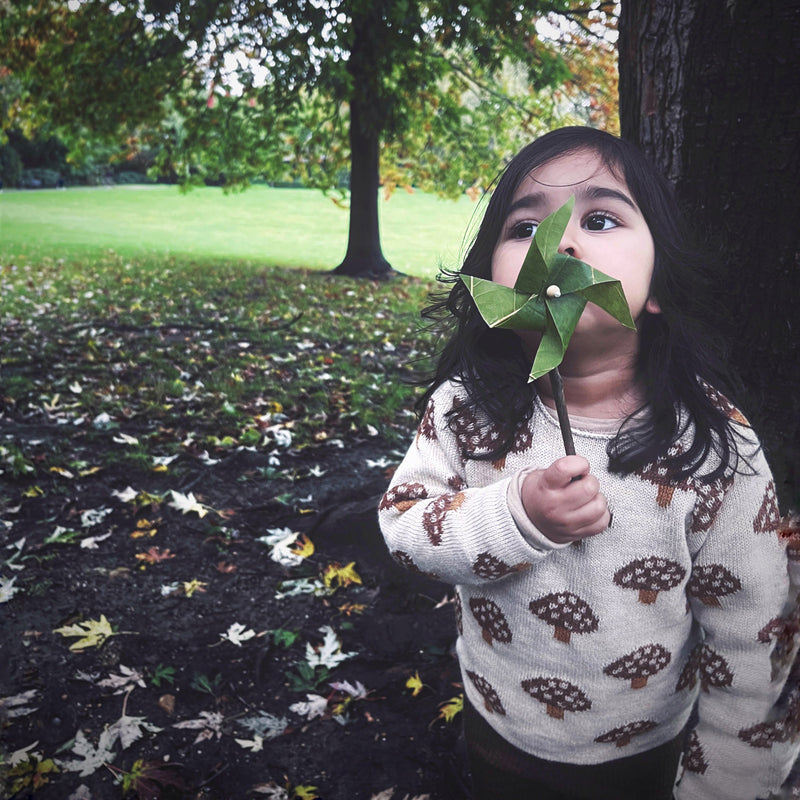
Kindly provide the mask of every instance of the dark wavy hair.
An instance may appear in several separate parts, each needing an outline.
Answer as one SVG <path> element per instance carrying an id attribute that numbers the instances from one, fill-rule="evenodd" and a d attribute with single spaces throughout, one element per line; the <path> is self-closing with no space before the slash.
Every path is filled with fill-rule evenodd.
<path id="1" fill-rule="evenodd" d="M 525 147 L 510 162 L 496 181 L 482 220 L 460 271 L 442 271 L 438 279 L 450 289 L 433 293 L 423 315 L 444 341 L 434 373 L 423 381 L 428 387 L 417 403 L 420 413 L 439 384 L 452 379 L 464 384 L 470 409 L 480 411 L 505 434 L 494 449 L 471 457 L 493 460 L 505 455 L 513 445 L 516 432 L 530 420 L 534 407 L 535 385 L 526 381 L 531 364 L 516 333 L 486 326 L 459 274 L 491 278 L 492 255 L 517 188 L 529 172 L 559 156 L 579 151 L 597 152 L 604 166 L 626 183 L 645 219 L 655 244 L 655 259 L 651 290 L 661 309 L 660 315 L 644 311 L 639 323 L 639 349 L 636 371 L 645 388 L 648 413 L 646 424 L 635 413 L 626 419 L 607 448 L 610 470 L 626 474 L 662 458 L 668 460 L 671 475 L 678 481 L 692 476 L 710 481 L 738 468 L 742 454 L 732 406 L 725 398 L 736 384 L 725 365 L 720 339 L 706 325 L 703 304 L 710 286 L 709 258 L 694 245 L 683 223 L 672 188 L 650 161 L 631 143 L 600 130 L 575 126 L 549 132 Z M 688 446 L 674 447 L 688 430 L 694 431 Z M 713 465 L 699 476 L 698 469 Z M 719 457 L 708 462 L 710 453 Z"/>

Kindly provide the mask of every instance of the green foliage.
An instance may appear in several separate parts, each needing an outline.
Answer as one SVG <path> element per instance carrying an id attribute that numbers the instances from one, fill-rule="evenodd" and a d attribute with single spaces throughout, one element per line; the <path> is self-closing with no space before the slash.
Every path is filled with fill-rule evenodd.
<path id="1" fill-rule="evenodd" d="M 0 180 L 4 188 L 15 188 L 19 186 L 21 181 L 23 165 L 18 152 L 12 145 L 2 145 L 0 148 Z"/>
<path id="2" fill-rule="evenodd" d="M 222 684 L 222 676 L 219 674 L 214 675 L 213 678 L 203 673 L 195 672 L 192 680 L 190 686 L 197 691 L 216 697 L 220 691 Z"/>
<path id="3" fill-rule="evenodd" d="M 289 670 L 284 673 L 287 680 L 290 691 L 299 693 L 316 692 L 321 685 L 329 680 L 330 676 L 330 670 L 323 665 L 312 666 L 305 661 L 296 663 L 294 671 Z"/>
<path id="4" fill-rule="evenodd" d="M 175 683 L 176 668 L 159 663 L 157 666 L 152 669 L 150 676 L 150 681 L 153 686 L 159 689 L 163 683 L 171 685 Z"/>
<path id="5" fill-rule="evenodd" d="M 153 183 L 153 179 L 145 173 L 128 170 L 123 170 L 114 174 L 114 183 L 121 185 Z"/>
<path id="6" fill-rule="evenodd" d="M 93 138 L 122 142 L 133 124 L 157 120 L 161 114 L 161 103 L 185 68 L 184 55 L 185 43 L 167 27 L 146 26 L 136 5 L 105 2 L 67 4 L 57 0 L 36 0 L 36 2 L 6 4 L 0 19 L 0 39 L 5 43 L 2 88 L 4 102 L 3 129 L 16 125 L 27 136 L 37 129 L 66 133 L 75 152 Z"/>
<path id="7" fill-rule="evenodd" d="M 550 42 L 537 31 L 537 21 L 549 12 L 586 22 L 608 12 L 604 3 L 528 0 L 510 4 L 433 2 L 374 3 L 369 0 L 347 0 L 332 12 L 326 4 L 282 3 L 280 15 L 265 0 L 209 5 L 146 1 L 141 9 L 104 0 L 72 6 L 51 0 L 10 8 L 0 22 L 0 37 L 9 43 L 8 71 L 0 81 L 6 112 L 0 119 L 5 130 L 14 125 L 24 134 L 57 132 L 69 147 L 72 165 L 94 174 L 100 142 L 114 143 L 111 159 L 126 158 L 150 147 L 156 156 L 153 171 L 189 186 L 208 182 L 236 189 L 261 176 L 277 182 L 295 179 L 336 193 L 345 188 L 350 156 L 348 136 L 353 101 L 359 104 L 358 126 L 381 136 L 385 186 L 416 185 L 452 196 L 472 186 L 485 186 L 504 158 L 526 138 L 554 124 L 563 114 L 547 88 L 568 79 L 564 41 Z M 588 74 L 585 45 L 573 35 L 568 53 L 580 61 L 581 75 Z M 585 76 L 580 86 L 597 87 Z"/>
<path id="8" fill-rule="evenodd" d="M 20 180 L 20 184 L 22 188 L 56 188 L 59 184 L 61 177 L 60 173 L 54 170 L 44 168 L 22 169 Z"/>
<path id="9" fill-rule="evenodd" d="M 272 637 L 273 641 L 276 646 L 288 649 L 290 647 L 297 641 L 300 636 L 300 632 L 280 628 L 272 631 Z"/>
<path id="10" fill-rule="evenodd" d="M 8 772 L 8 777 L 11 778 L 10 787 L 11 796 L 17 797 L 25 792 L 34 792 L 46 785 L 54 774 L 59 772 L 58 767 L 52 759 L 42 759 L 34 754 L 28 754 L 28 758 L 14 765 Z"/>
<path id="11" fill-rule="evenodd" d="M 4 444 L 0 444 L 0 475 L 6 474 L 10 474 L 12 478 L 17 478 L 35 472 L 34 467 L 19 445 L 11 441 Z"/>

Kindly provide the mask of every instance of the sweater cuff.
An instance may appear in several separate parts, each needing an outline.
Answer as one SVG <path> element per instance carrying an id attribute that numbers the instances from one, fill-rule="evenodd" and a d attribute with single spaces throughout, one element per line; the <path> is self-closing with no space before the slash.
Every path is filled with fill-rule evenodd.
<path id="1" fill-rule="evenodd" d="M 522 484 L 526 476 L 534 468 L 528 468 L 519 471 L 509 482 L 506 494 L 507 504 L 512 517 L 520 533 L 529 545 L 540 552 L 545 552 L 562 549 L 569 546 L 571 542 L 557 543 L 552 541 L 542 534 L 529 518 L 524 508 L 521 495 Z"/>

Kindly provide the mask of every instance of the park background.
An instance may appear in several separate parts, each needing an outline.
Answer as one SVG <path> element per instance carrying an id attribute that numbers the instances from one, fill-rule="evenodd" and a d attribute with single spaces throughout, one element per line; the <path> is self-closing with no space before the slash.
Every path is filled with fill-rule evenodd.
<path id="1" fill-rule="evenodd" d="M 668 174 L 702 239 L 726 255 L 694 299 L 736 342 L 730 358 L 745 379 L 742 404 L 764 439 L 789 529 L 798 503 L 798 171 L 800 13 L 795 2 L 527 2 L 519 4 L 382 2 L 36 2 L 4 7 L 0 35 L 9 45 L 0 65 L 0 537 L 0 614 L 4 615 L 0 687 L 0 797 L 468 798 L 458 736 L 459 683 L 453 655 L 452 596 L 444 586 L 394 570 L 375 537 L 374 505 L 415 430 L 413 378 L 436 343 L 418 318 L 440 267 L 457 268 L 497 170 L 526 140 L 555 126 L 589 123 L 637 141 Z"/>

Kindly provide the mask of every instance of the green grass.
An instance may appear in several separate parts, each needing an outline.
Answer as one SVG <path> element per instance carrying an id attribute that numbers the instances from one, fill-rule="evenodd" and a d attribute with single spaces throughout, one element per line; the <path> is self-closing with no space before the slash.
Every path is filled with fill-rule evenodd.
<path id="1" fill-rule="evenodd" d="M 225 195 L 219 188 L 201 188 L 182 195 L 176 187 L 139 185 L 109 188 L 71 188 L 66 190 L 14 191 L 0 192 L 0 253 L 8 257 L 92 258 L 110 250 L 127 257 L 171 255 L 199 260 L 252 260 L 263 265 L 331 269 L 339 263 L 346 250 L 349 213 L 315 190 L 253 187 L 241 193 Z M 378 200 L 384 254 L 395 269 L 419 277 L 433 277 L 440 266 L 458 266 L 466 234 L 478 206 L 464 196 L 456 202 L 422 194 L 398 191 L 388 201 Z"/>

